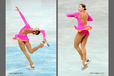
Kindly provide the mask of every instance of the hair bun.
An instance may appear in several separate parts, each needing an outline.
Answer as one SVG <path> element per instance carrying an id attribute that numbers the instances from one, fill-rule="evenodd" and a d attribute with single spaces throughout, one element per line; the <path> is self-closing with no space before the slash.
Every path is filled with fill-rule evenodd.
<path id="1" fill-rule="evenodd" d="M 85 7 L 84 10 L 87 10 Z"/>
<path id="2" fill-rule="evenodd" d="M 79 4 L 85 9 L 83 10 L 87 10 L 86 7 L 86 5 L 84 4 Z"/>

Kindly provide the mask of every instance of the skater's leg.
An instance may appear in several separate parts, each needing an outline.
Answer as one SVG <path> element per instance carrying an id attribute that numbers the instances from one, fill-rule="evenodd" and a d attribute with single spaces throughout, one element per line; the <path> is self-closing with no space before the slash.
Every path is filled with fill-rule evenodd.
<path id="1" fill-rule="evenodd" d="M 33 63 L 30 57 L 25 48 L 25 46 L 23 42 L 24 41 L 19 41 L 18 39 L 18 43 L 20 48 L 28 60 L 30 64 L 31 67 L 34 68 L 32 67 Z"/>
<path id="2" fill-rule="evenodd" d="M 75 37 L 74 43 L 74 47 L 78 52 L 81 57 L 82 60 L 83 58 L 83 56 L 81 48 L 79 47 L 79 43 L 80 45 L 82 38 L 83 40 L 84 35 L 82 33 L 78 32 L 77 31 L 77 35 Z"/>
<path id="3" fill-rule="evenodd" d="M 25 44 L 28 50 L 31 54 L 37 50 L 38 49 L 43 47 L 45 45 L 43 43 L 39 43 L 41 44 L 36 46 L 37 47 L 32 48 L 30 42 L 28 40 Z"/>
<path id="4" fill-rule="evenodd" d="M 83 65 L 85 65 L 85 62 L 89 62 L 88 61 L 86 58 L 86 48 L 85 48 L 89 35 L 90 34 L 86 35 L 85 35 L 81 43 L 81 47 L 83 55 Z"/>

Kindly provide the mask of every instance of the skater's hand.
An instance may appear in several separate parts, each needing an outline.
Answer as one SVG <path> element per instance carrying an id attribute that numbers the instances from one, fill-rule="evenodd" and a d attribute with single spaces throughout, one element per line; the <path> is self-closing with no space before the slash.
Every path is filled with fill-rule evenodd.
<path id="1" fill-rule="evenodd" d="M 19 11 L 20 11 L 18 7 L 16 5 L 16 10 Z"/>
<path id="2" fill-rule="evenodd" d="M 45 43 L 46 42 L 46 38 L 44 38 Z"/>
<path id="3" fill-rule="evenodd" d="M 74 18 L 77 18 L 77 16 L 74 16 Z"/>

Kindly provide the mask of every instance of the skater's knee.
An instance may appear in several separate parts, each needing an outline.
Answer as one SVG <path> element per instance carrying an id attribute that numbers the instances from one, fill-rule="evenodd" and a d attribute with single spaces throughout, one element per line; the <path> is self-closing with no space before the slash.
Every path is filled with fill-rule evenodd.
<path id="1" fill-rule="evenodd" d="M 41 43 L 40 46 L 41 48 L 45 45 Z"/>
<path id="2" fill-rule="evenodd" d="M 79 45 L 74 45 L 74 48 L 77 49 L 79 48 Z"/>
<path id="3" fill-rule="evenodd" d="M 85 45 L 81 44 L 81 48 L 84 49 L 85 49 Z"/>
<path id="4" fill-rule="evenodd" d="M 79 48 L 79 43 L 78 43 L 74 41 L 74 47 L 75 49 Z"/>
<path id="5" fill-rule="evenodd" d="M 84 56 L 86 53 L 86 51 L 83 51 Z"/>
<path id="6" fill-rule="evenodd" d="M 34 52 L 30 51 L 29 53 L 32 54 Z"/>
<path id="7" fill-rule="evenodd" d="M 31 50 L 30 48 L 29 53 L 32 54 L 33 52 L 32 48 Z"/>

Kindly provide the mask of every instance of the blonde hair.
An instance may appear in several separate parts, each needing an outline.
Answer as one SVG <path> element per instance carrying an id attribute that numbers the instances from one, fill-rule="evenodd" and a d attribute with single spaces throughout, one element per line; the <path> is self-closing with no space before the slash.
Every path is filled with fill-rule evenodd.
<path id="1" fill-rule="evenodd" d="M 85 27 L 87 24 L 88 16 L 86 12 L 81 12 L 80 17 L 81 20 Z"/>

